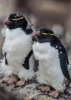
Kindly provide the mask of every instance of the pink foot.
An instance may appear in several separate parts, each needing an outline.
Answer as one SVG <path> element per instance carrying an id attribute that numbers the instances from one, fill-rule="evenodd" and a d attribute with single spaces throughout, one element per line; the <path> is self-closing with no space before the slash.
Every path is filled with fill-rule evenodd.
<path id="1" fill-rule="evenodd" d="M 36 88 L 42 91 L 50 91 L 50 86 L 46 85 L 47 86 L 40 86 Z"/>
<path id="2" fill-rule="evenodd" d="M 25 84 L 25 81 L 26 80 L 22 79 L 16 83 L 17 86 L 21 86 Z"/>
<path id="3" fill-rule="evenodd" d="M 56 98 L 56 96 L 57 98 L 59 94 L 57 90 L 53 91 L 52 91 L 48 94 Z"/>
<path id="4" fill-rule="evenodd" d="M 17 79 L 16 75 L 13 75 L 3 80 L 5 82 L 9 85 L 17 81 Z"/>

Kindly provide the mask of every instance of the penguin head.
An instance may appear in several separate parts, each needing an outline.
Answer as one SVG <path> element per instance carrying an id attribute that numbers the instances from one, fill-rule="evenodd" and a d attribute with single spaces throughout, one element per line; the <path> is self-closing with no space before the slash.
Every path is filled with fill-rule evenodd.
<path id="1" fill-rule="evenodd" d="M 49 29 L 43 28 L 41 29 L 37 32 L 35 34 L 36 36 L 40 36 L 47 37 L 53 35 L 54 35 L 53 31 Z"/>
<path id="2" fill-rule="evenodd" d="M 21 28 L 22 27 L 26 28 L 28 23 L 27 22 L 27 21 L 24 16 L 20 14 L 17 14 L 13 13 L 15 14 L 10 14 L 7 21 L 6 19 L 3 23 L 5 25 L 10 29 Z"/>
<path id="3" fill-rule="evenodd" d="M 34 41 L 44 42 L 47 41 L 51 41 L 54 35 L 53 31 L 49 29 L 43 28 L 41 29 L 35 33 L 33 37 L 34 37 L 33 40 Z"/>

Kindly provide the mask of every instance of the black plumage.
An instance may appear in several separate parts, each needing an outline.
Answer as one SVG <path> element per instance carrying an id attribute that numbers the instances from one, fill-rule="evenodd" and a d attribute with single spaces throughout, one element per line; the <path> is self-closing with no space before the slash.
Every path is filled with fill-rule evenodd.
<path id="1" fill-rule="evenodd" d="M 60 55 L 59 53 L 60 62 L 61 68 L 64 75 L 69 81 L 70 79 L 70 78 L 67 67 L 68 66 L 67 61 L 67 57 L 65 53 L 61 53 Z"/>
<path id="2" fill-rule="evenodd" d="M 8 62 L 6 57 L 7 55 L 6 51 L 4 55 L 5 55 L 5 64 L 8 65 Z"/>
<path id="3" fill-rule="evenodd" d="M 24 64 L 22 64 L 25 69 L 29 70 L 29 60 L 30 58 L 33 53 L 33 51 L 31 50 L 25 59 Z"/>

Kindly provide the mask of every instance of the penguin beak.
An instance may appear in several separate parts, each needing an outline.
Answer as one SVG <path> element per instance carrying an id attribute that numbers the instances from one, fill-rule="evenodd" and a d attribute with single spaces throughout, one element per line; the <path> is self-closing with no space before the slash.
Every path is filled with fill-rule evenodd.
<path id="1" fill-rule="evenodd" d="M 39 32 L 35 32 L 32 36 L 36 36 L 36 37 L 40 36 Z"/>
<path id="2" fill-rule="evenodd" d="M 5 25 L 7 25 L 11 22 L 9 20 L 5 20 L 3 23 Z"/>
<path id="3" fill-rule="evenodd" d="M 36 33 L 33 35 L 38 36 L 40 35 L 39 32 L 34 32 Z"/>

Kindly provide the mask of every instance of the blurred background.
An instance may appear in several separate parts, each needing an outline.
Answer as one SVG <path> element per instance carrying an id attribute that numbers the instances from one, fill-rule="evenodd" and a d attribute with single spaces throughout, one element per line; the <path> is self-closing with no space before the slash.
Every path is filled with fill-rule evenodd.
<path id="1" fill-rule="evenodd" d="M 8 17 L 10 13 L 20 13 L 22 14 L 29 19 L 32 23 L 35 29 L 38 30 L 38 29 L 43 27 L 48 28 L 53 30 L 56 35 L 60 38 L 66 49 L 68 53 L 69 58 L 70 58 L 71 50 L 71 0 L 0 0 L 0 60 L 3 57 L 1 52 L 2 52 L 1 50 L 3 42 L 4 42 L 4 38 L 2 37 L 1 32 L 2 28 L 4 27 L 2 22 Z"/>

